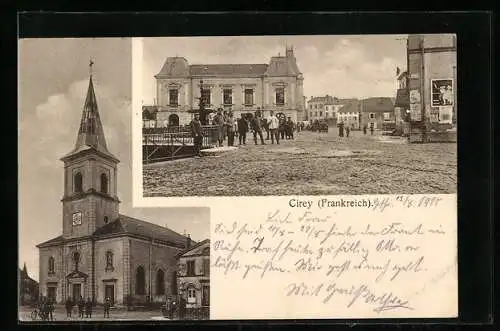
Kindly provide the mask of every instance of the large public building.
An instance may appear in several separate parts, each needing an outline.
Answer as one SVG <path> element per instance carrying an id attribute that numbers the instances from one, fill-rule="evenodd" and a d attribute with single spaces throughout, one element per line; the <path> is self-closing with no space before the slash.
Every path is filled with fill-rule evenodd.
<path id="1" fill-rule="evenodd" d="M 168 228 L 123 215 L 119 213 L 120 200 L 117 195 L 117 165 L 119 160 L 108 150 L 100 118 L 91 75 L 89 85 L 74 149 L 61 159 L 64 164 L 64 191 L 62 199 L 63 216 L 62 221 L 62 234 L 38 245 L 39 251 L 39 289 L 41 295 L 54 299 L 59 303 L 64 302 L 68 297 L 78 301 L 82 297 L 102 304 L 107 297 L 116 305 L 149 302 L 164 302 L 168 296 L 177 294 L 177 257 L 197 243 L 191 241 L 189 235 L 182 235 Z"/>
<path id="2" fill-rule="evenodd" d="M 233 112 L 236 117 L 246 113 L 254 113 L 259 109 L 266 117 L 272 109 L 276 113 L 282 113 L 296 122 L 303 119 L 304 107 L 303 85 L 304 77 L 297 65 L 293 47 L 287 47 L 284 55 L 273 56 L 267 64 L 190 64 L 185 57 L 168 57 L 156 77 L 156 99 L 154 107 L 156 126 L 175 126 L 188 124 L 192 118 L 195 111 L 199 109 L 199 102 L 202 97 L 206 109 L 214 111 L 220 108 Z M 148 109 L 146 104 L 143 109 Z"/>

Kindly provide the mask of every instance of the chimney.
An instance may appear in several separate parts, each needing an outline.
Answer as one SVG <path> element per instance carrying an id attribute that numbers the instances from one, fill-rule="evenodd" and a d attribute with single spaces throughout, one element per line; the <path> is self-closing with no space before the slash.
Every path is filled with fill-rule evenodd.
<path id="1" fill-rule="evenodd" d="M 164 224 L 164 227 L 168 229 L 168 224 Z"/>
<path id="2" fill-rule="evenodd" d="M 191 246 L 191 239 L 189 234 L 187 234 L 186 239 L 186 249 L 189 249 Z"/>
<path id="3" fill-rule="evenodd" d="M 293 46 L 287 46 L 286 49 L 286 57 L 289 58 L 293 58 L 294 56 L 293 50 Z"/>

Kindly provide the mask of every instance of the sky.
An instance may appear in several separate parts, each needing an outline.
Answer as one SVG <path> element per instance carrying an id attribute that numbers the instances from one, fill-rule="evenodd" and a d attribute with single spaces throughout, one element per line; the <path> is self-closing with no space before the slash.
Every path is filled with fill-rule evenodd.
<path id="1" fill-rule="evenodd" d="M 143 104 L 152 104 L 156 95 L 154 75 L 159 72 L 167 57 L 174 56 L 181 56 L 186 58 L 190 64 L 245 64 L 269 63 L 271 57 L 285 54 L 286 45 L 293 45 L 298 66 L 304 76 L 304 95 L 308 98 L 312 96 L 323 96 L 327 94 L 341 98 L 396 97 L 396 66 L 406 70 L 406 35 L 388 35 L 338 36 L 318 35 L 316 36 L 243 36 L 143 38 Z"/>
<path id="2" fill-rule="evenodd" d="M 74 147 L 89 80 L 89 60 L 93 59 L 93 79 L 99 110 L 105 133 L 108 149 L 122 161 L 118 166 L 118 195 L 121 200 L 120 213 L 168 227 L 180 233 L 187 232 L 195 242 L 209 238 L 210 208 L 132 208 L 131 142 L 131 80 L 132 64 L 131 40 L 124 38 L 78 39 L 25 39 L 19 41 L 19 96 L 18 123 L 19 213 L 19 267 L 25 263 L 31 277 L 38 281 L 38 249 L 34 246 L 62 234 L 62 204 L 60 200 L 63 194 L 63 164 L 59 159 Z"/>

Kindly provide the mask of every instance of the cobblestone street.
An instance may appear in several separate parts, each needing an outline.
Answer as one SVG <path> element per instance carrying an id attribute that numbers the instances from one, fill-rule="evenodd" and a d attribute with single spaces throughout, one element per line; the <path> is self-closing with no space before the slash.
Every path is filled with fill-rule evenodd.
<path id="1" fill-rule="evenodd" d="M 392 194 L 455 193 L 457 189 L 457 156 L 455 143 L 407 144 L 403 138 L 393 138 L 377 134 L 373 136 L 357 131 L 351 132 L 350 137 L 338 137 L 336 128 L 326 133 L 304 131 L 296 134 L 295 140 L 280 140 L 280 145 L 272 145 L 270 140 L 266 141 L 266 145 L 254 145 L 251 134 L 247 135 L 247 145 L 236 150 L 215 156 L 185 159 L 148 165 L 144 165 L 144 197 L 179 196 L 242 196 L 289 195 L 382 194 Z"/>

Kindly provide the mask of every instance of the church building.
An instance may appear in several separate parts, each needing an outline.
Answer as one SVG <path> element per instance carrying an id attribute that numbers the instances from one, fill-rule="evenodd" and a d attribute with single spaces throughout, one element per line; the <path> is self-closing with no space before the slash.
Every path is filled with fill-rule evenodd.
<path id="1" fill-rule="evenodd" d="M 88 89 L 74 149 L 61 159 L 64 164 L 64 185 L 62 201 L 62 234 L 38 245 L 39 251 L 39 285 L 40 295 L 53 298 L 59 303 L 64 302 L 68 297 L 76 300 L 82 297 L 102 304 L 107 296 L 116 305 L 133 303 L 163 301 L 176 290 L 177 255 L 191 247 L 191 239 L 164 227 L 120 214 L 119 209 L 120 202 L 117 196 L 117 165 L 120 161 L 108 150 L 99 113 L 91 74 Z"/>
<path id="2" fill-rule="evenodd" d="M 156 99 L 155 103 L 157 127 L 185 125 L 189 123 L 198 107 L 200 98 L 204 100 L 205 108 L 214 111 L 220 108 L 233 112 L 236 118 L 241 114 L 254 113 L 260 109 L 266 117 L 272 109 L 276 113 L 282 113 L 296 122 L 302 119 L 304 111 L 303 84 L 304 78 L 297 65 L 293 47 L 287 47 L 284 55 L 273 56 L 268 63 L 250 64 L 189 64 L 187 59 L 183 57 L 168 57 L 156 77 Z M 143 105 L 143 110 L 148 107 Z"/>

